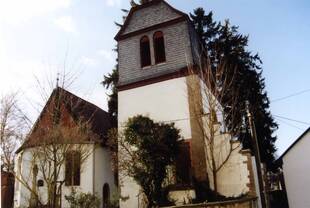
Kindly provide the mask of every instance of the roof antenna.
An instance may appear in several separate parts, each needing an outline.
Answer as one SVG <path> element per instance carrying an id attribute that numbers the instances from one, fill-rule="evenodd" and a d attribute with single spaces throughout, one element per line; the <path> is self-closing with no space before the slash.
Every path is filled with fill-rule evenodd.
<path id="1" fill-rule="evenodd" d="M 57 73 L 56 84 L 56 88 L 60 87 L 59 86 L 59 72 Z"/>

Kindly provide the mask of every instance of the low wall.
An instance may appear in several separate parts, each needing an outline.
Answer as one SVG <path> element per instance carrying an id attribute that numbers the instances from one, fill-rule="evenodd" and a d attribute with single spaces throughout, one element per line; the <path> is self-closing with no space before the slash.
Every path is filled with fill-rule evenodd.
<path id="1" fill-rule="evenodd" d="M 257 208 L 257 197 L 248 197 L 246 198 L 239 199 L 237 200 L 233 200 L 221 202 L 213 202 L 197 204 L 190 205 L 174 206 L 169 208 Z"/>

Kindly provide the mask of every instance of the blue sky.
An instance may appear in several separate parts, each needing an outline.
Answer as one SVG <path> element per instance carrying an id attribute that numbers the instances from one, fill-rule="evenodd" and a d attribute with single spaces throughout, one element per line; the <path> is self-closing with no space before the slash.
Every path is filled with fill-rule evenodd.
<path id="1" fill-rule="evenodd" d="M 55 82 L 57 72 L 62 71 L 64 67 L 69 74 L 77 78 L 69 88 L 73 92 L 96 104 L 104 109 L 107 109 L 105 89 L 100 85 L 103 75 L 109 72 L 114 66 L 116 54 L 112 50 L 116 43 L 113 38 L 118 28 L 114 25 L 114 21 L 121 22 L 123 13 L 119 9 L 124 8 L 129 8 L 128 0 L 30 0 L 26 1 L 18 0 L 5 1 L 0 0 L 0 94 L 15 91 L 19 91 L 20 103 L 28 113 L 31 119 L 36 119 L 39 109 L 37 104 L 43 104 L 36 79 L 40 80 L 40 85 L 44 86 L 48 95 L 51 89 L 50 82 Z M 248 49 L 260 55 L 263 61 L 264 76 L 266 80 L 266 87 L 271 101 L 298 92 L 310 89 L 310 12 L 310 2 L 306 0 L 251 0 L 170 0 L 169 3 L 178 9 L 188 13 L 198 6 L 204 7 L 206 11 L 212 10 L 216 20 L 230 19 L 231 23 L 239 26 L 239 31 L 249 35 L 250 40 Z M 271 103 L 271 114 L 310 123 L 310 91 L 299 95 Z M 277 148 L 280 155 L 309 125 L 303 124 L 279 117 L 275 117 L 279 124 Z"/>

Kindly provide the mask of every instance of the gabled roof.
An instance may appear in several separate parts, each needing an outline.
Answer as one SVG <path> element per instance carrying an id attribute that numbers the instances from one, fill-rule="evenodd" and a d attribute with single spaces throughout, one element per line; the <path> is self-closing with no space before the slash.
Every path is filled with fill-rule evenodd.
<path id="1" fill-rule="evenodd" d="M 111 128 L 111 120 L 109 114 L 95 105 L 77 96 L 62 88 L 58 87 L 54 89 L 47 102 L 40 114 L 26 140 L 22 146 L 16 151 L 17 153 L 25 148 L 30 147 L 37 145 L 38 141 L 33 135 L 38 129 L 43 128 L 48 128 L 45 126 L 41 126 L 43 118 L 54 105 L 55 98 L 61 94 L 61 97 L 59 98 L 60 102 L 64 109 L 69 115 L 71 120 L 76 124 L 81 121 L 83 122 L 87 122 L 90 127 L 90 131 L 99 137 L 99 141 L 96 141 L 104 144 L 106 142 L 108 130 Z M 64 120 L 64 115 L 61 115 L 59 119 Z"/>
<path id="2" fill-rule="evenodd" d="M 161 0 L 153 0 L 146 3 L 132 7 L 131 8 L 125 20 L 123 25 L 122 25 L 120 30 L 119 31 L 116 35 L 114 39 L 117 40 L 119 40 L 120 39 L 122 35 L 129 23 L 132 16 L 136 11 L 152 6 L 160 3 L 164 3 L 167 6 L 173 11 L 178 14 L 184 19 L 189 19 L 187 14 L 184 13 L 179 10 L 176 9 L 166 2 L 167 1 Z M 136 32 L 135 30 L 134 32 Z"/>
<path id="3" fill-rule="evenodd" d="M 309 131 L 310 133 L 310 127 L 298 137 L 291 146 L 289 146 L 285 152 L 280 156 L 278 160 L 281 159 L 279 160 L 283 159 L 283 157 L 297 144 Z"/>

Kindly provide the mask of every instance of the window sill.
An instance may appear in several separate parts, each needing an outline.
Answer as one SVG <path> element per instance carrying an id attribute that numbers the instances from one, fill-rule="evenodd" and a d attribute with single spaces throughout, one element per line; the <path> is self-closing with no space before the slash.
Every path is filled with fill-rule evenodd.
<path id="1" fill-rule="evenodd" d="M 146 69 L 150 69 L 151 67 L 151 65 L 147 65 L 149 66 L 145 66 L 140 69 L 144 69 L 142 70 Z"/>
<path id="2" fill-rule="evenodd" d="M 166 62 L 155 63 L 154 65 L 150 65 L 142 67 L 140 68 L 144 70 L 145 69 L 149 69 L 153 66 L 159 66 L 164 65 L 168 62 L 164 61 Z"/>
<path id="3" fill-rule="evenodd" d="M 165 62 L 160 62 L 155 64 L 156 66 L 165 65 L 166 64 L 166 60 Z"/>

